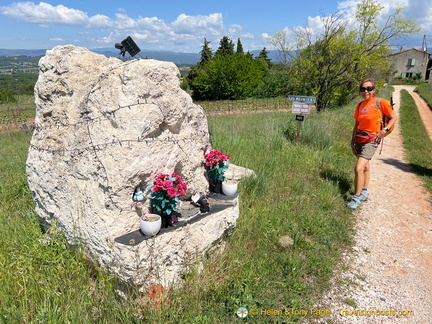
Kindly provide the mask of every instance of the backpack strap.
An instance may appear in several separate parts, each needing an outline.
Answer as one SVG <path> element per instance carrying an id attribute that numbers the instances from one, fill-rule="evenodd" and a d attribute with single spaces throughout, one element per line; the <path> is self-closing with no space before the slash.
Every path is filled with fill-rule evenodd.
<path id="1" fill-rule="evenodd" d="M 379 111 L 380 117 L 380 130 L 384 129 L 383 128 L 384 122 L 383 118 L 383 114 L 381 110 L 380 104 L 381 98 L 379 97 L 376 98 L 376 103 Z"/>

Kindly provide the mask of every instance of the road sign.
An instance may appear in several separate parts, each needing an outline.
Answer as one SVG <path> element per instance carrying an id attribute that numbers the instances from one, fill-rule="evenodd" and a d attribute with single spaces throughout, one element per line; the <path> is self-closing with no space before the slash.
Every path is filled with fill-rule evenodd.
<path id="1" fill-rule="evenodd" d="M 304 120 L 304 116 L 302 115 L 296 115 L 296 120 L 299 121 L 303 121 Z"/>
<path id="2" fill-rule="evenodd" d="M 294 102 L 307 103 L 316 103 L 316 97 L 312 96 L 305 96 L 289 95 L 288 97 L 288 101 Z"/>
<path id="3" fill-rule="evenodd" d="M 292 113 L 301 114 L 309 114 L 310 112 L 310 105 L 305 103 L 293 102 L 292 107 Z"/>

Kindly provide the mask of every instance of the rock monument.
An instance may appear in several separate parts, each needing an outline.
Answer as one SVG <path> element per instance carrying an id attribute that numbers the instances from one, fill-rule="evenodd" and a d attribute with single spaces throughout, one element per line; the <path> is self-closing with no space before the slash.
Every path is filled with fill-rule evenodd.
<path id="1" fill-rule="evenodd" d="M 207 192 L 208 188 L 203 162 L 203 155 L 211 149 L 206 116 L 201 106 L 193 103 L 189 95 L 180 88 L 180 76 L 178 68 L 172 63 L 143 59 L 136 59 L 125 61 L 96 54 L 84 48 L 67 45 L 49 50 L 39 63 L 40 73 L 35 88 L 35 101 L 36 107 L 35 130 L 31 142 L 26 166 L 29 186 L 36 204 L 36 212 L 47 225 L 54 225 L 62 230 L 71 244 L 84 244 L 92 255 L 105 267 L 125 280 L 141 285 L 160 284 L 166 285 L 177 280 L 187 259 L 198 257 L 218 242 L 225 233 L 233 229 L 238 215 L 237 199 L 225 202 L 223 207 L 202 219 L 186 222 L 180 226 L 150 239 L 142 240 L 136 235 L 125 239 L 125 235 L 139 232 L 139 218 L 131 199 L 136 186 L 146 186 L 157 174 L 177 172 L 188 185 L 186 196 Z M 116 238 L 123 237 L 123 241 Z"/>

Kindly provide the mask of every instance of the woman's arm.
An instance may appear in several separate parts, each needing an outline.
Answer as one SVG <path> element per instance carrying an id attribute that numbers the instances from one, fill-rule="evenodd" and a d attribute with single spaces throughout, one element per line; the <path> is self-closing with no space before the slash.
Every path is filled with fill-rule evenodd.
<path id="1" fill-rule="evenodd" d="M 397 115 L 393 110 L 392 113 L 388 115 L 389 121 L 387 125 L 386 126 L 387 129 L 391 129 L 395 124 L 398 119 L 398 117 Z M 377 133 L 377 137 L 379 138 L 383 138 L 387 132 L 385 131 L 387 130 L 383 129 L 381 131 Z"/>

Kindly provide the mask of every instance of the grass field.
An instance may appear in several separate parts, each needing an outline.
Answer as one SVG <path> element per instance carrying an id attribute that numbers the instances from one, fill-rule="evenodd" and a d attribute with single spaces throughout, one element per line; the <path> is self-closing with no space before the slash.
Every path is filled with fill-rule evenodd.
<path id="1" fill-rule="evenodd" d="M 19 122 L 25 122 L 31 118 L 34 118 L 35 114 L 34 96 L 26 95 L 19 95 L 15 97 L 16 102 L 11 102 L 0 104 L 0 125 L 6 125 Z"/>
<path id="2" fill-rule="evenodd" d="M 224 251 L 205 256 L 202 272 L 192 268 L 185 275 L 184 286 L 167 292 L 167 303 L 159 307 L 143 307 L 140 295 L 133 287 L 126 287 L 85 259 L 85 249 L 70 250 L 60 233 L 43 233 L 33 209 L 33 202 L 26 183 L 25 164 L 30 135 L 22 132 L 0 134 L 0 286 L 0 323 L 238 323 L 236 311 L 240 306 L 260 310 L 308 309 L 314 306 L 322 292 L 326 289 L 342 251 L 351 244 L 355 219 L 345 204 L 352 188 L 354 158 L 348 145 L 353 125 L 352 114 L 354 104 L 345 107 L 307 115 L 302 125 L 301 137 L 297 138 L 297 124 L 292 113 L 280 112 L 234 116 L 211 116 L 209 122 L 213 147 L 231 155 L 231 162 L 255 170 L 257 177 L 240 182 L 240 217 Z M 431 145 L 425 147 L 407 146 L 407 150 L 425 152 L 425 159 L 420 155 L 409 162 L 419 167 L 417 171 L 430 178 Z M 281 317 L 270 317 L 261 313 L 254 315 L 250 314 L 246 321 L 256 323 L 282 322 L 295 323 L 302 319 L 302 315 L 288 315 Z M 403 134 L 414 143 L 423 140 L 422 134 Z M 409 99 L 403 96 L 403 105 L 410 105 Z M 413 127 L 402 124 L 402 131 Z M 407 120 L 402 110 L 401 121 Z"/>
<path id="3" fill-rule="evenodd" d="M 33 202 L 26 183 L 25 162 L 30 135 L 22 132 L 1 134 L 0 233 L 0 257 L 2 268 L 0 272 L 0 318 L 6 323 L 38 322 L 125 323 L 141 322 L 194 323 L 229 323 L 238 320 L 234 312 L 241 306 L 260 309 L 283 309 L 290 308 L 305 309 L 313 305 L 326 285 L 341 251 L 350 244 L 352 216 L 345 208 L 345 199 L 350 189 L 353 160 L 347 142 L 352 126 L 352 106 L 334 111 L 308 115 L 303 123 L 301 138 L 296 138 L 297 124 L 292 113 L 280 112 L 239 116 L 215 116 L 209 118 L 213 146 L 231 155 L 232 162 L 254 170 L 258 177 L 240 183 L 240 216 L 237 227 L 224 252 L 207 256 L 203 272 L 192 271 L 186 276 L 184 287 L 168 292 L 170 307 L 159 311 L 142 307 L 136 291 L 131 288 L 129 300 L 124 300 L 115 292 L 119 286 L 114 278 L 87 262 L 81 251 L 70 251 L 60 234 L 43 234 L 33 210 Z M 255 316 L 255 322 L 269 322 L 266 316 Z M 296 322 L 300 316 L 289 316 L 286 322 Z"/>
<path id="4" fill-rule="evenodd" d="M 424 100 L 428 102 L 430 108 L 431 106 L 432 108 L 432 84 L 430 83 L 425 83 L 416 87 L 416 90 Z"/>
<path id="5" fill-rule="evenodd" d="M 432 143 L 426 130 L 423 123 L 421 122 L 421 118 L 413 98 L 407 91 L 402 91 L 402 103 L 400 115 L 401 121 L 402 135 L 404 139 L 404 147 L 406 151 L 406 155 L 405 157 L 415 172 L 421 176 L 427 190 L 432 194 Z M 432 98 L 426 87 L 422 86 L 422 91 L 418 91 L 428 102 L 430 106 L 432 102 Z M 427 84 L 430 92 L 432 87 Z"/>
<path id="6" fill-rule="evenodd" d="M 195 102 L 204 108 L 207 113 L 218 112 L 242 112 L 255 111 L 270 110 L 274 111 L 291 109 L 291 102 L 288 101 L 286 97 L 279 97 L 275 98 L 265 98 L 261 99 L 253 98 L 241 100 L 230 100 L 208 101 L 201 101 Z"/>

